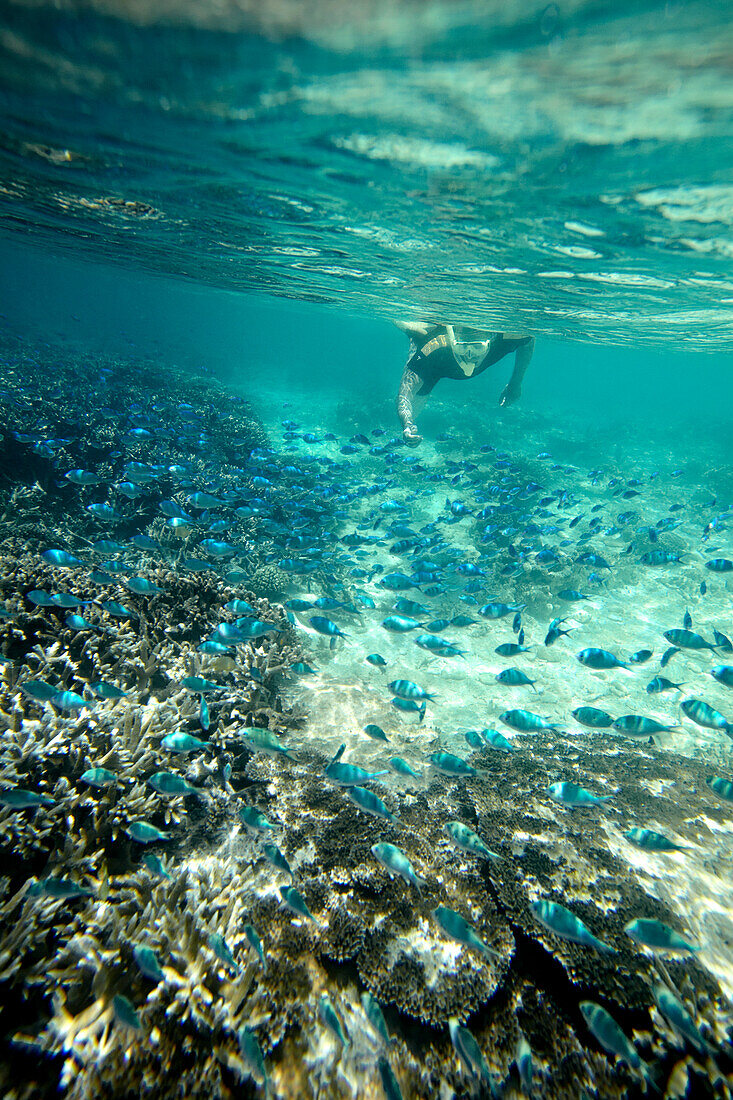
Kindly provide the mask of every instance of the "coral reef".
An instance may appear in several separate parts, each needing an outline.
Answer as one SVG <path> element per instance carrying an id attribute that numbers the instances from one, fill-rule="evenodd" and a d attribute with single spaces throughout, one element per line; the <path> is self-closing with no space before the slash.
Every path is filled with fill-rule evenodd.
<path id="1" fill-rule="evenodd" d="M 392 795 L 402 822 L 399 841 L 426 882 L 422 896 L 399 880 L 391 881 L 369 856 L 369 846 L 385 832 L 315 775 L 328 761 L 310 751 L 298 763 L 258 756 L 233 771 L 232 782 L 278 826 L 280 841 L 314 921 L 298 921 L 279 903 L 275 882 L 286 882 L 258 856 L 258 841 L 237 831 L 235 795 L 224 809 L 226 825 L 202 856 L 200 846 L 178 867 L 176 857 L 165 865 L 173 879 L 162 881 L 141 865 L 108 875 L 99 851 L 86 854 L 72 829 L 59 867 L 94 890 L 94 897 L 69 901 L 35 899 L 4 884 L 3 923 L 14 927 L 3 954 L 5 983 L 52 994 L 53 1014 L 40 1032 L 16 1040 L 64 1058 L 61 1080 L 69 1096 L 132 1094 L 154 1076 L 157 1094 L 174 1096 L 182 1081 L 191 1095 L 228 1096 L 245 1077 L 235 1035 L 244 1024 L 257 1030 L 278 1096 L 300 1095 L 301 1078 L 290 1070 L 294 1052 L 304 1065 L 311 1057 L 317 998 L 323 988 L 340 990 L 342 1011 L 357 1014 L 357 991 L 366 988 L 384 1005 L 395 1037 L 391 1058 L 407 1095 L 429 1096 L 440 1080 L 461 1090 L 461 1075 L 446 1044 L 445 1024 L 452 1014 L 468 1020 L 497 1077 L 510 1078 L 520 1029 L 544 1070 L 540 1095 L 559 1098 L 595 1088 L 604 1096 L 634 1095 L 638 1087 L 628 1073 L 586 1047 L 576 1005 L 589 988 L 671 1068 L 675 1050 L 650 1033 L 652 961 L 624 940 L 623 923 L 631 912 L 673 921 L 668 909 L 642 892 L 622 862 L 601 853 L 598 821 L 571 826 L 572 844 L 561 841 L 569 827 L 565 816 L 541 817 L 542 797 L 522 769 L 527 802 L 536 801 L 536 816 L 506 812 L 505 792 L 479 781 L 436 778 L 418 808 L 410 795 Z M 561 886 L 564 901 L 620 952 L 609 958 L 553 937 L 533 921 L 527 903 L 534 893 L 548 894 Z M 692 993 L 712 1035 L 725 1037 L 726 1009 L 708 973 L 694 962 L 667 964 L 672 976 Z M 439 902 L 464 911 L 498 959 L 487 961 L 446 940 L 430 913 Z M 442 831 L 446 812 L 462 814 L 504 858 L 500 863 L 480 864 L 449 847 Z M 111 999 L 121 992 L 137 1007 L 144 1040 L 114 1021 Z M 164 972 L 161 981 L 152 985 L 135 964 L 133 950 L 143 944 L 152 949 Z M 667 764 L 683 782 L 694 783 L 699 773 L 694 761 L 672 757 Z M 260 929 L 267 965 L 265 970 L 245 938 L 247 923 Z M 223 935 L 236 965 L 223 963 L 209 945 L 212 933 Z M 547 736 L 535 747 L 537 764 L 563 750 Z M 25 813 L 13 815 L 13 845 L 25 844 Z M 629 757 L 618 753 L 607 777 L 611 783 L 630 766 Z M 46 939 L 52 929 L 58 945 L 49 967 Z M 125 1092 L 114 1091 L 124 1065 Z M 491 768 L 492 755 L 472 761 Z M 184 836 L 170 852 L 186 851 Z M 414 830 L 415 814 L 421 817 L 420 839 Z"/>
<path id="2" fill-rule="evenodd" d="M 291 667 L 306 658 L 286 610 L 277 602 L 292 586 L 287 562 L 294 540 L 313 541 L 307 522 L 295 533 L 286 509 L 309 473 L 264 453 L 264 430 L 244 407 L 234 410 L 209 382 L 165 376 L 182 401 L 165 409 L 176 430 L 157 430 L 155 466 L 132 467 L 152 487 L 105 527 L 89 529 L 105 479 L 121 476 L 165 380 L 148 365 L 101 367 L 109 376 L 85 401 L 53 403 L 54 386 L 69 380 L 68 356 L 59 353 L 61 383 L 42 377 L 36 394 L 21 383 L 21 359 L 7 379 L 15 434 L 5 432 L 0 457 L 0 1002 L 0 1091 L 11 1100 L 63 1095 L 73 1100 L 119 1097 L 231 1097 L 380 1096 L 376 1066 L 386 1054 L 405 1098 L 478 1095 L 449 1039 L 449 1020 L 467 1024 L 506 1097 L 522 1095 L 515 1059 L 520 1037 L 530 1044 L 536 1068 L 533 1094 L 545 1100 L 643 1095 L 644 1082 L 593 1043 L 578 1007 L 585 998 L 599 1001 L 637 1043 L 660 1088 L 681 1090 L 688 1079 L 701 1098 L 730 1095 L 729 1008 L 714 976 L 696 958 L 663 962 L 636 947 L 623 928 L 630 919 L 649 916 L 689 935 L 675 914 L 674 889 L 632 854 L 624 832 L 640 822 L 673 831 L 682 843 L 703 851 L 714 829 L 733 828 L 733 807 L 711 797 L 700 807 L 709 765 L 687 756 L 593 734 L 545 730 L 518 738 L 519 752 L 475 751 L 469 761 L 478 774 L 455 778 L 430 772 L 412 787 L 383 769 L 382 746 L 368 748 L 381 780 L 376 816 L 358 807 L 326 774 L 338 717 L 320 722 L 293 700 Z M 655 1008 L 651 988 L 661 973 L 676 986 L 717 1055 L 718 1074 L 703 1053 L 684 1045 Z M 563 904 L 615 953 L 609 955 L 562 938 L 537 922 L 529 905 L 542 898 Z M 304 584 L 354 600 L 352 559 L 335 555 L 305 561 Z M 551 800 L 547 778 L 557 774 L 613 796 L 602 811 L 572 811 Z M 451 844 L 444 826 L 457 819 L 479 834 L 497 860 L 469 854 Z M 182 542 L 165 522 L 161 501 L 184 510 L 199 491 L 205 499 Z M 369 536 L 338 533 L 327 499 L 305 517 L 342 544 L 360 546 Z M 472 946 L 447 936 L 433 913 L 439 905 L 456 912 L 476 932 Z M 372 847 L 384 842 L 398 846 L 413 876 L 387 872 Z M 380 1003 L 392 1037 L 388 1049 L 361 1007 L 365 993 Z M 243 608 L 253 636 L 205 647 L 222 623 L 233 629 Z M 324 992 L 351 1040 L 345 1049 L 317 1012 Z M 72 464 L 94 466 L 92 482 L 74 487 L 60 471 Z M 101 385 L 110 404 L 134 410 L 132 421 L 98 415 Z M 61 566 L 41 555 L 57 545 L 81 559 Z M 202 560 L 211 529 L 227 541 Z M 421 724 L 412 744 L 434 740 Z M 211 455 L 216 455 L 216 484 L 209 477 Z M 252 1059 L 252 1036 L 265 1062 Z"/>

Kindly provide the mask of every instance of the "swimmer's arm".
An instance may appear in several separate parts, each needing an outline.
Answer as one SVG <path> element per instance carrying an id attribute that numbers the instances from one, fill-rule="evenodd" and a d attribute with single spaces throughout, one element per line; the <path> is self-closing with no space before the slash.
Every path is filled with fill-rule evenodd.
<path id="1" fill-rule="evenodd" d="M 395 326 L 412 338 L 416 336 L 421 337 L 426 336 L 430 326 L 425 322 L 409 322 L 395 321 Z"/>
<path id="2" fill-rule="evenodd" d="M 397 411 L 404 428 L 414 425 L 413 399 L 421 385 L 421 379 L 407 364 L 403 372 L 397 397 Z"/>
<path id="3" fill-rule="evenodd" d="M 528 342 L 518 347 L 515 353 L 515 361 L 513 371 L 509 382 L 502 393 L 499 404 L 504 407 L 515 403 L 521 395 L 521 384 L 532 357 L 535 343 L 534 338 L 530 338 Z"/>
<path id="4" fill-rule="evenodd" d="M 422 384 L 422 380 L 407 364 L 402 376 L 397 397 L 397 413 L 403 427 L 403 440 L 410 445 L 416 445 L 421 439 L 417 431 L 413 405 L 414 399 Z"/>

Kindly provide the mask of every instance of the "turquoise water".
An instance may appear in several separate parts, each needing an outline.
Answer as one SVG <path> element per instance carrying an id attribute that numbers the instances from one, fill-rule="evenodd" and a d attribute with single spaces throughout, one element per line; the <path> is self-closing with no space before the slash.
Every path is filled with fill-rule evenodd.
<path id="1" fill-rule="evenodd" d="M 97 0 L 83 6 L 8 4 L 0 24 L 0 852 L 0 1092 L 9 1097 L 255 1096 L 353 1098 L 731 1096 L 733 974 L 733 696 L 733 373 L 731 369 L 731 22 L 725 4 L 389 4 L 160 5 Z M 405 448 L 394 403 L 409 344 L 392 322 L 424 318 L 534 335 L 536 347 L 517 404 L 499 408 L 513 356 L 465 384 L 441 381 L 419 417 L 420 447 Z"/>

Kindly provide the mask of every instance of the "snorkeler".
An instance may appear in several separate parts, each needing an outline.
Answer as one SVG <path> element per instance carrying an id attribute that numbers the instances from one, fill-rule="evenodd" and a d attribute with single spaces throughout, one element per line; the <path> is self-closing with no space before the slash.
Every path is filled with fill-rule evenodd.
<path id="1" fill-rule="evenodd" d="M 410 352 L 404 368 L 397 398 L 397 411 L 403 426 L 403 441 L 410 446 L 418 446 L 422 439 L 417 430 L 415 421 L 433 387 L 441 378 L 464 379 L 476 376 L 511 352 L 515 352 L 515 363 L 511 378 L 501 395 L 500 406 L 507 406 L 517 401 L 521 395 L 521 383 L 534 351 L 534 337 L 497 332 L 483 332 L 460 325 L 438 324 L 423 322 L 396 322 L 397 326 L 410 337 Z"/>

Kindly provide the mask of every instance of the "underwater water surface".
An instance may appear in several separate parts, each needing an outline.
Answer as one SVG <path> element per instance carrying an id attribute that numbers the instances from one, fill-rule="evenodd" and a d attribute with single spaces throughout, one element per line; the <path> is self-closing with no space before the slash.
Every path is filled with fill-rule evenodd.
<path id="1" fill-rule="evenodd" d="M 556 1098 L 731 1095 L 733 967 L 733 374 L 731 370 L 731 22 L 725 4 L 363 4 L 348 13 L 330 4 L 17 3 L 2 10 L 0 46 L 0 1092 L 13 1100 L 41 1097 Z M 515 366 L 513 351 L 468 384 L 442 379 L 417 418 L 420 446 L 406 446 L 395 400 L 409 353 L 401 322 L 425 321 L 534 336 L 534 350 L 515 403 L 501 404 Z"/>

